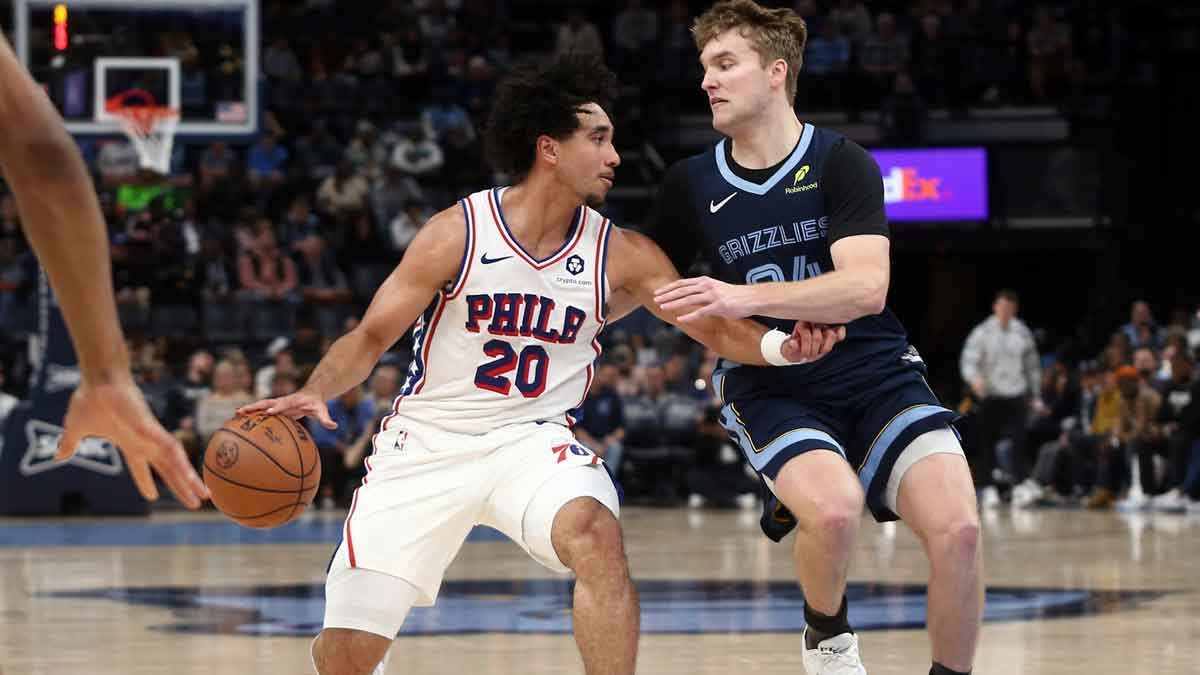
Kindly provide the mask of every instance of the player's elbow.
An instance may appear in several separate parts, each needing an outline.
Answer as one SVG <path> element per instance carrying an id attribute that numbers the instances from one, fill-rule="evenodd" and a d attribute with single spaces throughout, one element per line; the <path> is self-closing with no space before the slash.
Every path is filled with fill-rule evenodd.
<path id="1" fill-rule="evenodd" d="M 858 316 L 868 316 L 878 314 L 885 309 L 888 290 L 888 281 L 887 272 L 873 270 L 858 275 L 858 290 L 856 307 Z"/>

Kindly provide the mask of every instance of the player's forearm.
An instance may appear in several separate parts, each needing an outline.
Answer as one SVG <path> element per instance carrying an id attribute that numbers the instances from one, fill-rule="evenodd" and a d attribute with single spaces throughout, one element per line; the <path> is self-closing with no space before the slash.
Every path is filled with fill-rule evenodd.
<path id="1" fill-rule="evenodd" d="M 769 365 L 762 355 L 761 341 L 768 328 L 754 321 L 745 319 L 731 320 L 717 317 L 677 324 L 681 329 L 692 338 L 712 349 L 720 356 L 747 365 Z"/>
<path id="2" fill-rule="evenodd" d="M 9 95 L 0 109 L 4 140 L 0 141 L 0 168 L 14 193 L 24 230 L 50 280 L 74 344 L 84 379 L 93 383 L 128 374 L 129 362 L 116 311 L 106 230 L 91 180 L 74 143 L 61 126 L 61 121 L 43 94 L 33 88 L 23 94 L 28 100 L 17 103 Z"/>
<path id="3" fill-rule="evenodd" d="M 334 342 L 314 370 L 303 388 L 326 402 L 366 380 L 375 364 L 390 345 L 386 345 L 366 331 L 360 328 L 347 333 Z"/>
<path id="4" fill-rule="evenodd" d="M 817 277 L 795 282 L 767 282 L 743 287 L 744 306 L 751 315 L 808 321 L 812 323 L 843 324 L 862 317 L 877 314 L 883 310 L 886 301 L 887 285 L 886 275 L 862 272 L 851 272 L 835 270 Z"/>

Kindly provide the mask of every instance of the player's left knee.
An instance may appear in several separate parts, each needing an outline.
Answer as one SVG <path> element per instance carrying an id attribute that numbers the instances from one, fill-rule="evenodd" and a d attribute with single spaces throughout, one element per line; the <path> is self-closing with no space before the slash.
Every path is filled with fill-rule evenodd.
<path id="1" fill-rule="evenodd" d="M 972 513 L 950 518 L 936 538 L 936 545 L 939 553 L 944 562 L 955 563 L 969 563 L 974 561 L 980 554 L 982 546 L 981 533 L 978 517 Z"/>
<path id="2" fill-rule="evenodd" d="M 563 509 L 554 526 L 553 543 L 561 561 L 578 575 L 586 575 L 590 567 L 604 568 L 617 563 L 624 567 L 624 555 L 619 522 L 607 508 L 594 499 L 587 498 L 577 500 Z"/>

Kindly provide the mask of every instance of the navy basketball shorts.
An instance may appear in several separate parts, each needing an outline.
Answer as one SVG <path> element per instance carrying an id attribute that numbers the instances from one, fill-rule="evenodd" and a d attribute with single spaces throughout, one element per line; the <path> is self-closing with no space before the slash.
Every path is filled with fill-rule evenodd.
<path id="1" fill-rule="evenodd" d="M 866 495 L 866 504 L 878 522 L 892 521 L 900 518 L 885 503 L 884 492 L 897 459 L 914 439 L 930 431 L 947 428 L 959 415 L 941 405 L 920 374 L 912 372 L 910 377 L 890 378 L 883 386 L 862 391 L 836 402 L 820 401 L 801 395 L 791 398 L 761 398 L 729 401 L 722 409 L 722 424 L 761 477 L 773 482 L 781 469 L 790 459 L 813 450 L 834 450 L 845 458 L 856 472 Z M 796 520 L 769 489 L 764 489 L 764 511 L 761 526 L 769 538 L 779 541 L 796 525 Z"/>

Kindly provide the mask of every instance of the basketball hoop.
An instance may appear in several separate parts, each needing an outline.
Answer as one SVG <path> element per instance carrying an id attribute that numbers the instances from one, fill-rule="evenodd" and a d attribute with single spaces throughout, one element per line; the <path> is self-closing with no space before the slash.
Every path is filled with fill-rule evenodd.
<path id="1" fill-rule="evenodd" d="M 179 109 L 157 105 L 152 95 L 143 89 L 133 89 L 111 97 L 106 101 L 105 108 L 107 112 L 119 118 L 123 130 L 134 146 L 138 154 L 140 167 L 164 175 L 170 174 L 170 163 L 174 137 L 179 123 Z"/>

